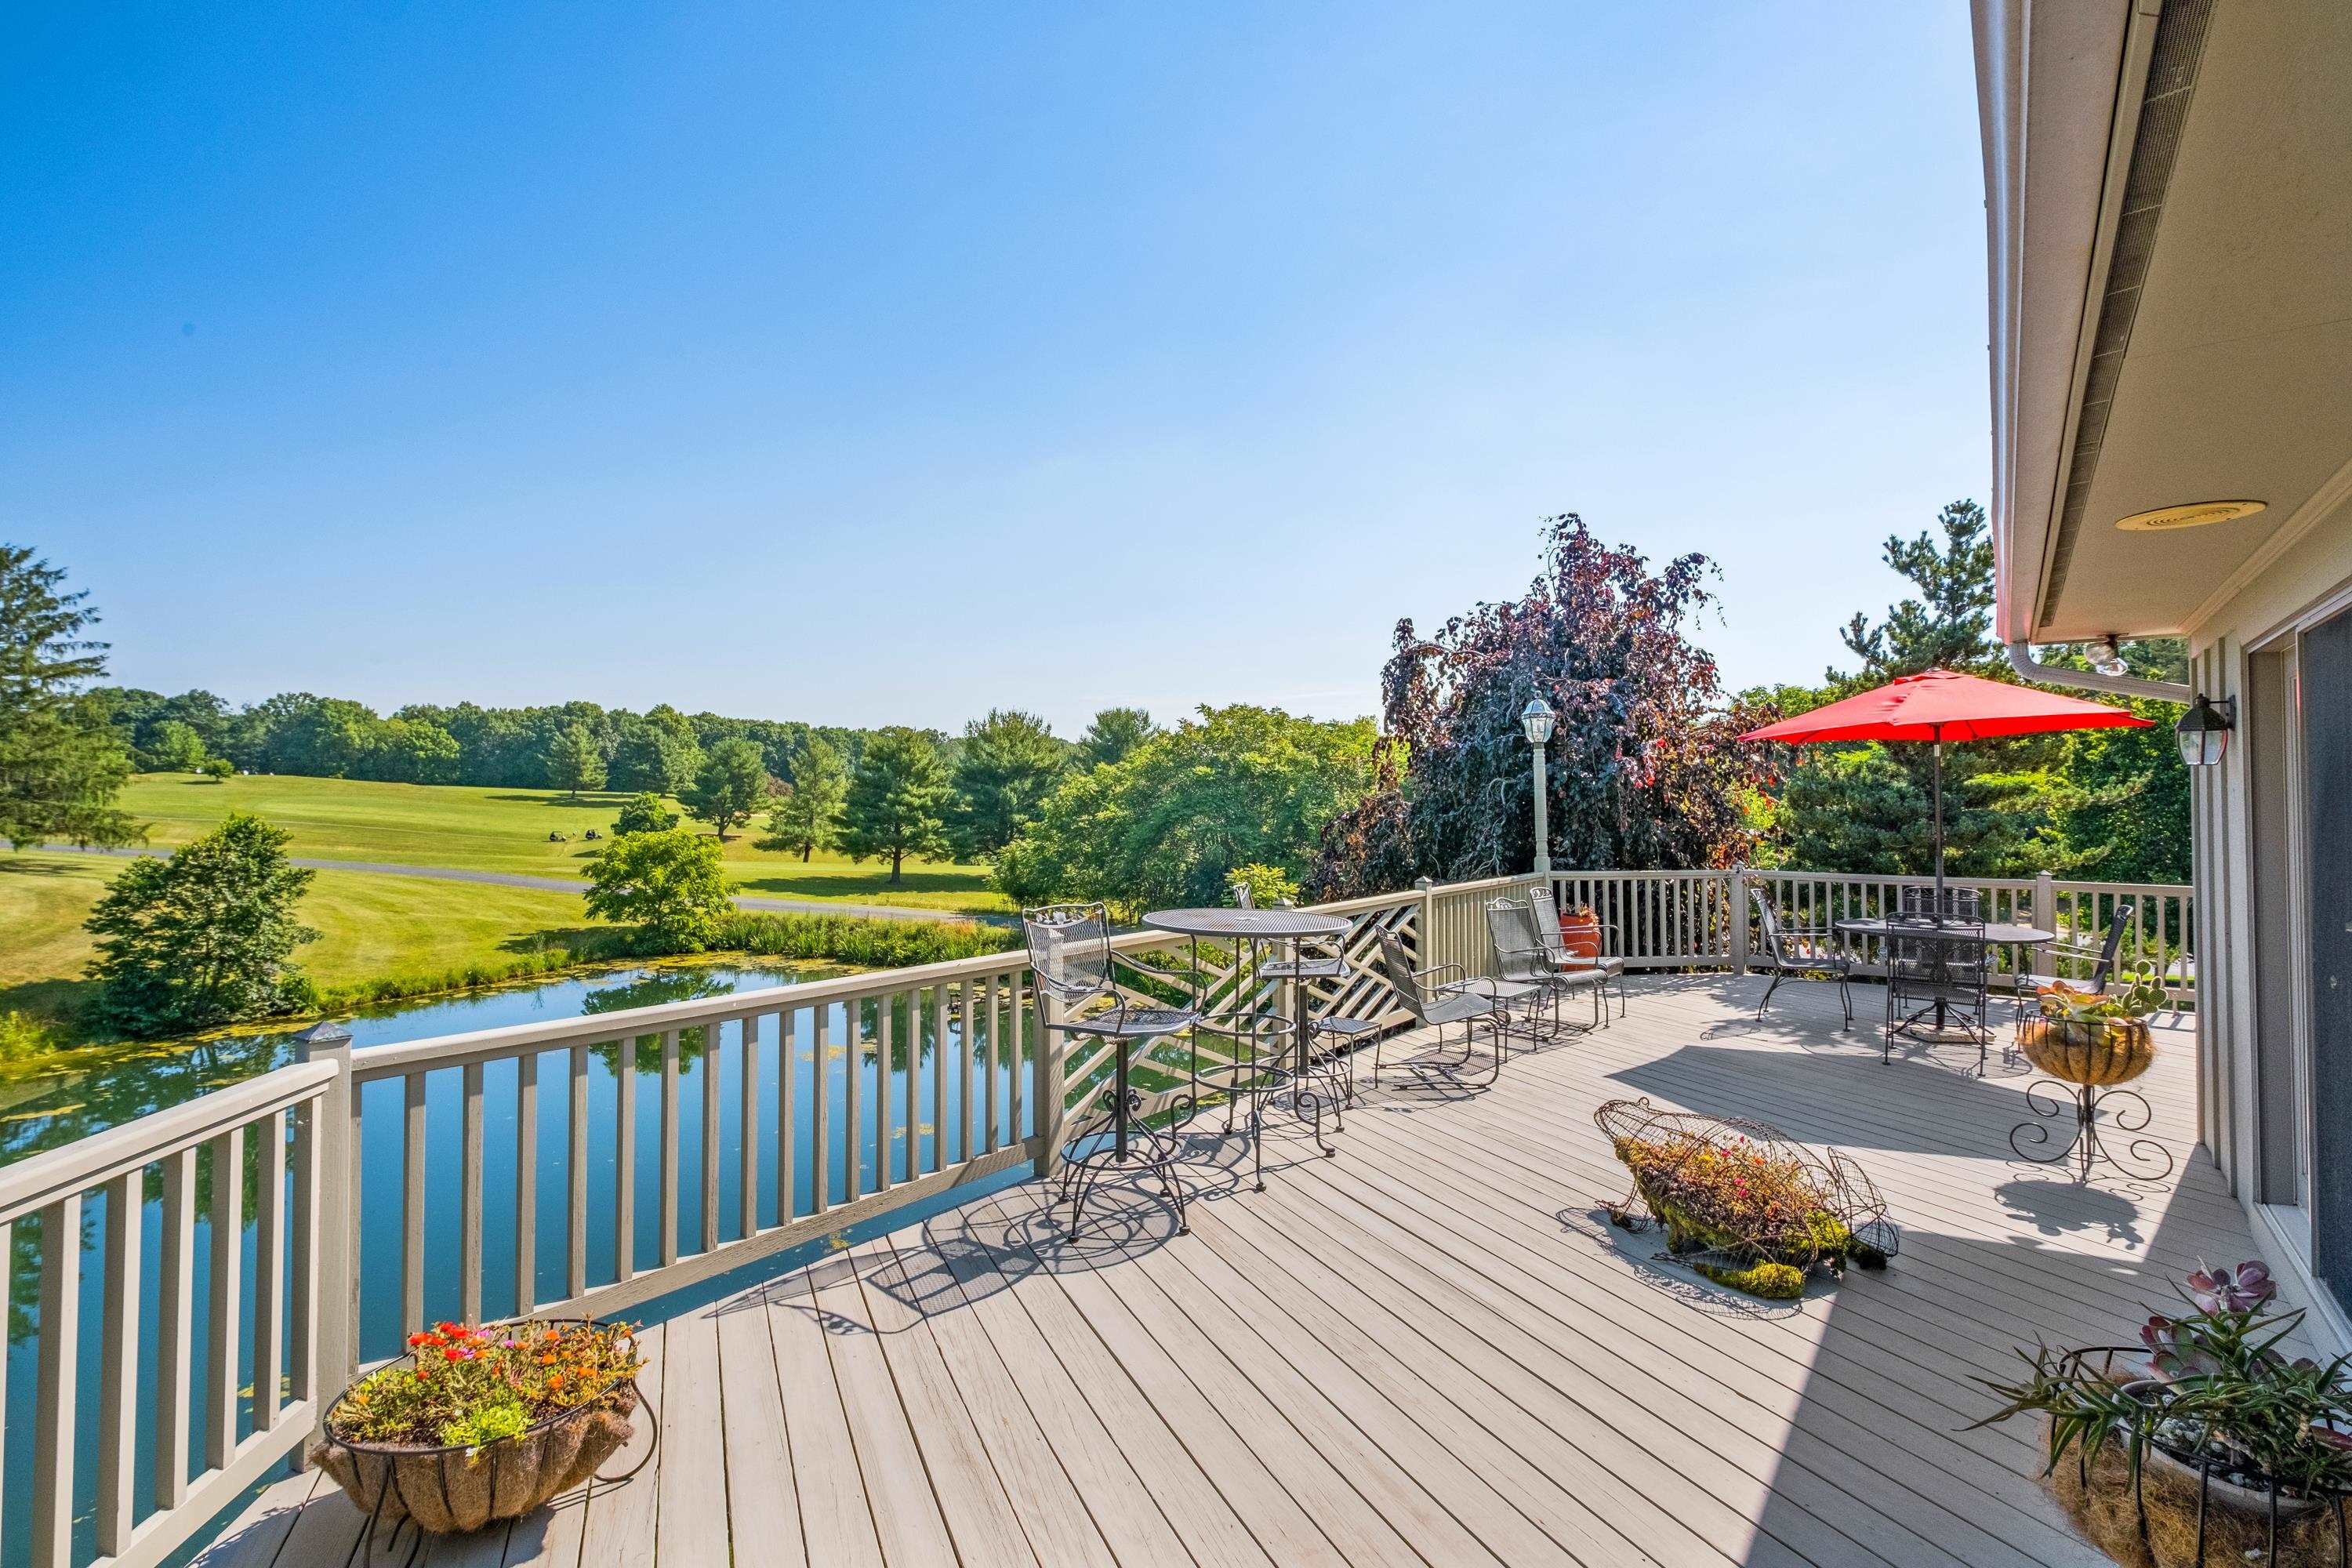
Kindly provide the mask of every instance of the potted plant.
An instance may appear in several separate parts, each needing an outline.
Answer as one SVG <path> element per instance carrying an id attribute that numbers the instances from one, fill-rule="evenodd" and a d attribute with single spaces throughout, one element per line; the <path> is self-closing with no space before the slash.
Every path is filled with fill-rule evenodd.
<path id="1" fill-rule="evenodd" d="M 2179 1316 L 2151 1315 L 2140 1331 L 2145 1364 L 2116 1363 L 2129 1346 L 2022 1352 L 2030 1373 L 2018 1383 L 1986 1382 L 2006 1403 L 1979 1426 L 2034 1412 L 2045 1417 L 2049 1458 L 2043 1475 L 2084 1533 L 2116 1560 L 2141 1568 L 2205 1568 L 2209 1564 L 2256 1563 L 2281 1568 L 2346 1568 L 2346 1500 L 2352 1492 L 2352 1357 L 2289 1360 L 2279 1349 L 2303 1315 L 2275 1309 L 2275 1283 L 2259 1261 L 2190 1274 L 2181 1293 L 2193 1310 Z"/>
<path id="2" fill-rule="evenodd" d="M 2103 992 L 2083 991 L 2059 981 L 2041 990 L 2036 1016 L 2021 1020 L 2019 1047 L 2037 1068 L 2070 1083 L 2098 1086 L 2125 1082 L 2146 1071 L 2153 1058 L 2153 1037 L 2147 1019 L 2169 1001 L 2155 969 L 2144 966 L 2125 973 L 2120 986 Z"/>
<path id="3" fill-rule="evenodd" d="M 1840 1155 L 1818 1156 L 1757 1123 L 1723 1121 L 1692 1113 L 1659 1111 L 1642 1100 L 1616 1100 L 1601 1106 L 1595 1118 L 1633 1178 L 1633 1198 L 1609 1206 L 1612 1221 L 1632 1230 L 1662 1224 L 1669 1251 L 1706 1279 L 1762 1299 L 1792 1300 L 1802 1294 L 1808 1271 L 1819 1264 L 1840 1272 L 1848 1262 L 1882 1268 L 1895 1248 L 1895 1231 L 1868 1177 Z"/>
<path id="4" fill-rule="evenodd" d="M 1580 905 L 1570 909 L 1564 909 L 1559 916 L 1564 954 L 1569 957 L 1592 960 L 1601 957 L 1601 937 L 1600 921 L 1594 909 L 1589 905 Z"/>
<path id="5" fill-rule="evenodd" d="M 488 1329 L 445 1321 L 410 1337 L 406 1356 L 363 1377 L 339 1398 L 325 1416 L 325 1436 L 310 1456 L 373 1521 L 396 1528 L 406 1519 L 435 1534 L 470 1531 L 495 1521 L 520 1517 L 584 1481 L 634 1435 L 630 1418 L 640 1399 L 634 1379 L 640 1365 L 631 1325 L 533 1320 Z"/>

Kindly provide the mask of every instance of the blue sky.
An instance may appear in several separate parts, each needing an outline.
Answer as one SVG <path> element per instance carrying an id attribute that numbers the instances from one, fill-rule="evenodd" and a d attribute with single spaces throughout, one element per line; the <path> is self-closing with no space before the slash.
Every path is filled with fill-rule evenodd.
<path id="1" fill-rule="evenodd" d="M 1697 549 L 1722 563 L 1722 608 L 1703 632 L 1736 683 L 1818 677 L 1846 615 L 1897 596 L 1877 542 L 1988 487 L 1981 184 L 1965 4 L 1643 5 L 1527 5 L 815 6 L 426 5 L 20 8 L 0 80 L 0 538 L 37 544 L 95 595 L 122 681 L 252 700 L 289 688 L 373 701 L 596 700 L 835 722 L 954 724 L 994 704 L 1038 710 L 1069 732 L 1102 704 L 1257 700 L 1329 717 L 1371 711 L 1391 628 L 1523 589 L 1542 515 L 1567 509 L 1658 557 Z"/>

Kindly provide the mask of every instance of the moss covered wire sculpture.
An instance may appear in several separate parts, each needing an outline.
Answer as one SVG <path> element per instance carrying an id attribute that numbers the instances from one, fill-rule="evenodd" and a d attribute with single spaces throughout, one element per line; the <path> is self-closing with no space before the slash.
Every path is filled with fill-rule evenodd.
<path id="1" fill-rule="evenodd" d="M 1900 1235 L 1875 1184 L 1858 1164 L 1836 1150 L 1813 1151 L 1760 1122 L 1661 1110 L 1643 1099 L 1604 1102 L 1593 1119 L 1633 1176 L 1633 1192 L 1605 1207 L 1612 1222 L 1631 1231 L 1663 1226 L 1670 1254 L 1706 1279 L 1766 1300 L 1795 1300 L 1817 1266 L 1840 1273 L 1849 1262 L 1878 1268 L 1899 1251 Z"/>

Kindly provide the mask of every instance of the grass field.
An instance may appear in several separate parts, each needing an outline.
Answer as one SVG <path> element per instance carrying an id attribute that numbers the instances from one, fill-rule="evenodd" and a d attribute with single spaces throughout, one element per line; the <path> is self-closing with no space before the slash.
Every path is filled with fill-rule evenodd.
<path id="1" fill-rule="evenodd" d="M 472 964 L 494 964 L 526 955 L 539 944 L 588 926 L 577 895 L 362 873 L 320 871 L 303 902 L 302 918 L 322 935 L 301 951 L 299 961 L 316 982 L 331 989 L 384 979 L 438 974 Z M 0 857 L 0 1013 L 14 1009 L 59 1022 L 70 1017 L 89 988 L 79 978 L 92 949 L 81 924 L 121 861 L 36 852 Z"/>
<path id="2" fill-rule="evenodd" d="M 557 793 L 410 785 L 289 777 L 240 777 L 221 784 L 153 773 L 134 778 L 120 803 L 148 826 L 150 847 L 174 848 L 212 829 L 232 808 L 254 812 L 293 834 L 289 853 L 304 858 L 583 879 L 587 827 L 608 830 L 622 796 L 589 795 L 575 804 Z M 301 917 L 322 934 L 299 955 L 310 978 L 328 990 L 515 963 L 593 926 L 575 893 L 344 870 L 320 870 L 304 901 Z M 67 1026 L 89 990 L 80 976 L 92 950 L 81 922 L 124 862 L 116 858 L 30 851 L 0 855 L 0 1019 L 13 1010 Z M 887 885 L 887 869 L 822 854 L 808 863 L 753 847 L 747 833 L 725 846 L 728 872 L 743 891 L 779 898 L 897 904 L 951 914 L 1004 910 L 982 867 L 911 862 L 900 888 Z M 569 834 L 569 842 L 550 843 L 551 830 Z"/>
<path id="3" fill-rule="evenodd" d="M 134 778 L 120 805 L 150 827 L 151 845 L 177 847 L 211 829 L 233 808 L 253 812 L 294 834 L 290 853 L 304 857 L 581 878 L 584 858 L 596 847 L 580 837 L 590 826 L 607 831 L 624 796 L 591 794 L 573 803 L 559 792 L 386 784 L 286 776 L 242 776 L 217 784 L 183 775 L 148 774 Z M 887 867 L 821 853 L 805 865 L 793 856 L 754 848 L 755 829 L 739 833 L 724 847 L 730 876 L 748 893 L 783 898 L 887 903 L 958 912 L 1002 911 L 1009 907 L 982 866 L 910 861 L 899 887 L 888 884 Z M 549 842 L 551 830 L 569 834 L 569 842 Z"/>

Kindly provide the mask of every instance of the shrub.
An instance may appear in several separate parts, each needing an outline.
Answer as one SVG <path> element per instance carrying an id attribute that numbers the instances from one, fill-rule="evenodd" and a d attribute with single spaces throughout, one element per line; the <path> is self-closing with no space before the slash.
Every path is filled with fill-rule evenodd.
<path id="1" fill-rule="evenodd" d="M 841 963 L 863 967 L 893 968 L 950 961 L 1011 950 L 1022 944 L 1020 932 L 1007 926 L 968 921 L 929 921 L 739 911 L 722 919 L 714 933 L 711 946 L 761 956 Z"/>
<path id="2" fill-rule="evenodd" d="M 724 873 L 720 848 L 716 840 L 679 828 L 629 834 L 616 838 L 588 859 L 589 888 L 584 896 L 588 911 L 598 918 L 640 925 L 646 937 L 667 952 L 699 952 L 709 947 L 722 918 L 731 910 L 731 889 Z"/>
<path id="3" fill-rule="evenodd" d="M 635 834 L 665 832 L 678 826 L 680 815 L 667 806 L 660 796 L 650 793 L 639 793 L 625 803 L 613 825 L 613 832 L 615 837 Z"/>

